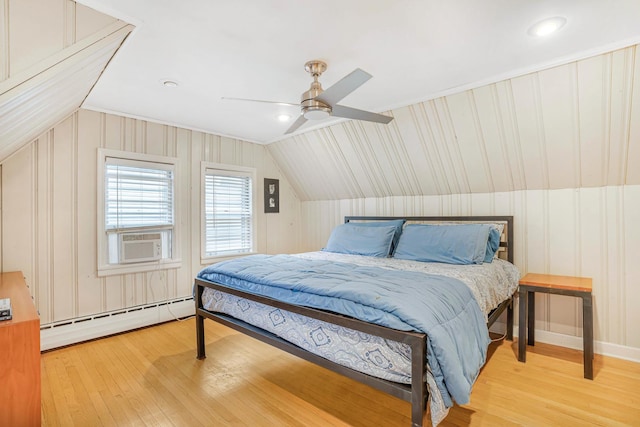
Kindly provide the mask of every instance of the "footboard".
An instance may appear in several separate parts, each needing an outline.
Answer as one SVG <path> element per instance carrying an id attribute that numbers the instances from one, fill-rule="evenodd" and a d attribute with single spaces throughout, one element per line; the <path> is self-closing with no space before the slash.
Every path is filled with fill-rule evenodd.
<path id="1" fill-rule="evenodd" d="M 292 305 L 279 301 L 243 292 L 210 282 L 196 279 L 195 283 L 196 289 L 195 295 L 196 315 L 197 359 L 202 359 L 206 357 L 204 334 L 204 319 L 208 318 L 306 360 L 411 403 L 412 409 L 412 426 L 421 426 L 427 400 L 426 375 L 426 334 L 395 330 L 344 316 L 310 308 Z M 295 313 L 369 334 L 378 336 L 407 344 L 411 349 L 411 385 L 402 384 L 374 377 L 343 366 L 298 347 L 269 332 L 222 313 L 209 312 L 202 307 L 202 294 L 205 287 L 214 289 Z"/>

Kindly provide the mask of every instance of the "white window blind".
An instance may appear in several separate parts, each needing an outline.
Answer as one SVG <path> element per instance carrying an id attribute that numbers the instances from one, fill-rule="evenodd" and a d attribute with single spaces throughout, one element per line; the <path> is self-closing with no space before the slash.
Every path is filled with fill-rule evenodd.
<path id="1" fill-rule="evenodd" d="M 157 164 L 150 162 L 139 162 L 107 157 L 105 165 L 105 228 L 107 232 L 135 229 L 172 227 L 174 223 L 174 206 L 173 171 L 171 165 Z"/>
<path id="2" fill-rule="evenodd" d="M 239 172 L 218 171 L 206 170 L 204 183 L 205 189 L 204 221 L 205 229 L 205 256 L 216 256 L 246 253 L 253 251 L 253 236 L 252 175 Z"/>

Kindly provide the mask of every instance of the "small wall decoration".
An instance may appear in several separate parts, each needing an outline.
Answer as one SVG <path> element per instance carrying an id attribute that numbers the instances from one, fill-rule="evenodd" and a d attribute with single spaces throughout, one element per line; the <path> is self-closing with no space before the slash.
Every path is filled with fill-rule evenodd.
<path id="1" fill-rule="evenodd" d="M 264 178 L 264 213 L 279 213 L 279 179 L 274 179 Z"/>

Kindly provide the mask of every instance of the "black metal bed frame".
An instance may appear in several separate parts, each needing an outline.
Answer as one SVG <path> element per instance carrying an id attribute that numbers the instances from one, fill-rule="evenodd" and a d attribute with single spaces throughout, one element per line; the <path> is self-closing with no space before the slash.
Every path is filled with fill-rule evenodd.
<path id="1" fill-rule="evenodd" d="M 411 403 L 412 426 L 421 427 L 428 395 L 426 387 L 426 347 L 427 335 L 423 333 L 401 331 L 369 323 L 345 316 L 312 308 L 299 306 L 229 288 L 225 286 L 195 278 L 195 288 L 197 359 L 206 358 L 204 334 L 204 319 L 208 318 L 306 360 Z M 369 334 L 404 343 L 411 348 L 411 384 L 403 384 L 382 379 L 356 371 L 309 352 L 271 333 L 225 314 L 205 310 L 202 303 L 202 295 L 205 288 L 210 288 L 302 315 Z M 447 222 L 504 223 L 506 227 L 506 241 L 501 242 L 501 247 L 506 249 L 508 262 L 513 262 L 513 216 L 507 216 L 403 217 L 384 217 L 346 216 L 344 222 L 357 221 L 375 221 L 404 219 L 410 222 Z M 511 296 L 490 313 L 487 324 L 489 328 L 506 309 L 507 313 L 507 340 L 513 340 L 513 305 Z"/>

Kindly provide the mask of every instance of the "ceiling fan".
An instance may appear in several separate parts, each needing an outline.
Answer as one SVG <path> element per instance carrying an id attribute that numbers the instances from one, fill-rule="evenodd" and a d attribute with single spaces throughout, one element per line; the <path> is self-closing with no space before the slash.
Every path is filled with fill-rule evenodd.
<path id="1" fill-rule="evenodd" d="M 327 68 L 326 63 L 318 60 L 313 60 L 305 63 L 305 69 L 313 78 L 310 88 L 302 94 L 300 104 L 294 104 L 286 102 L 267 101 L 239 98 L 222 98 L 229 100 L 234 100 L 258 102 L 273 103 L 282 105 L 299 106 L 302 113 L 284 134 L 289 134 L 294 132 L 309 120 L 321 120 L 330 116 L 388 124 L 393 117 L 344 106 L 337 103 L 370 79 L 371 75 L 358 68 L 324 91 L 318 78 Z"/>

